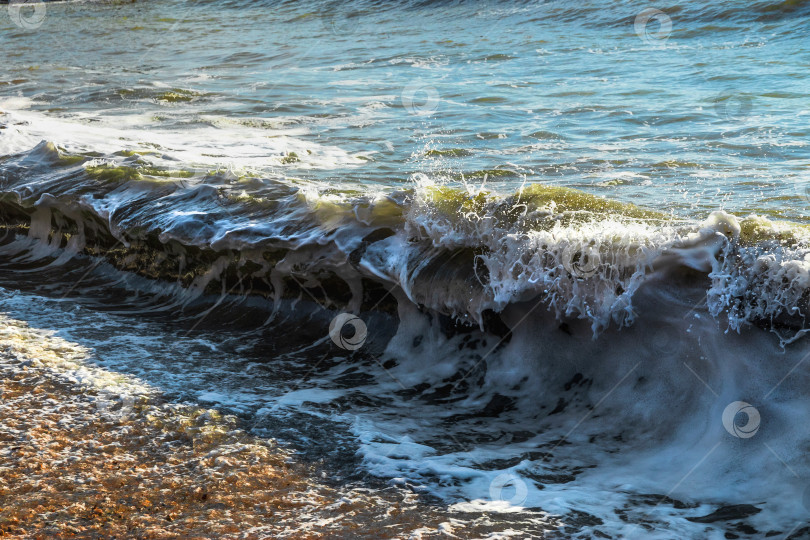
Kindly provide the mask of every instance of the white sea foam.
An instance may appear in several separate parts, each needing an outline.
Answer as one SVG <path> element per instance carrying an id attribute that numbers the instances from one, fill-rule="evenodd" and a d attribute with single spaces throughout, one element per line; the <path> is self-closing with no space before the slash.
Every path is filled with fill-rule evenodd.
<path id="1" fill-rule="evenodd" d="M 313 143 L 298 137 L 307 133 L 301 128 L 286 128 L 266 129 L 251 126 L 244 118 L 239 123 L 214 120 L 212 125 L 201 125 L 179 129 L 162 127 L 148 115 L 136 114 L 104 116 L 88 113 L 62 118 L 44 114 L 31 109 L 32 101 L 22 98 L 0 100 L 0 121 L 5 125 L 0 142 L 0 155 L 12 155 L 29 150 L 45 139 L 73 152 L 93 151 L 108 154 L 123 151 L 157 152 L 165 162 L 175 165 L 179 162 L 189 166 L 275 172 L 291 161 L 301 168 L 328 169 L 340 166 L 359 166 L 366 162 L 334 146 Z"/>

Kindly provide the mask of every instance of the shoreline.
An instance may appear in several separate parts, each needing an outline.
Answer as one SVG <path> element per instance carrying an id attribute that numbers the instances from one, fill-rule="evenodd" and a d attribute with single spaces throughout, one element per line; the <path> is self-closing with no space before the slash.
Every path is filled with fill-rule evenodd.
<path id="1" fill-rule="evenodd" d="M 497 528 L 485 514 L 446 512 L 420 503 L 418 494 L 398 488 L 379 490 L 356 488 L 338 490 L 321 482 L 322 474 L 313 467 L 295 461 L 291 452 L 239 429 L 237 418 L 200 406 L 165 402 L 155 389 L 145 388 L 125 375 L 112 373 L 81 360 L 87 349 L 5 316 L 0 316 L 0 521 L 0 538 L 341 538 L 411 538 L 454 537 L 453 530 L 464 527 L 464 538 L 483 537 Z M 479 524 L 459 520 L 468 517 Z"/>

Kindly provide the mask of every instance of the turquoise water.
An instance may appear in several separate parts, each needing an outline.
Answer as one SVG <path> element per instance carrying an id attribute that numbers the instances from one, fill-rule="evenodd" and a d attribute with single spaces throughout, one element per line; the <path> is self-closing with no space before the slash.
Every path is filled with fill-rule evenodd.
<path id="1" fill-rule="evenodd" d="M 394 490 L 413 501 L 402 519 L 416 528 L 422 515 L 440 515 L 460 537 L 527 535 L 545 538 L 807 538 L 810 501 L 808 332 L 810 328 L 810 186 L 808 2 L 646 4 L 635 2 L 225 2 L 172 0 L 164 2 L 12 4 L 0 7 L 0 45 L 5 53 L 0 81 L 0 302 L 6 315 L 86 348 L 88 362 L 142 381 L 174 401 L 191 402 L 235 414 L 250 434 L 278 441 L 340 490 Z M 365 530 L 359 521 L 344 536 Z"/>
<path id="2" fill-rule="evenodd" d="M 397 6 L 380 3 L 259 2 L 239 3 L 170 1 L 116 5 L 48 4 L 43 20 L 32 29 L 18 28 L 5 14 L 0 20 L 5 62 L 0 95 L 30 97 L 32 109 L 87 125 L 99 118 L 181 133 L 194 127 L 227 124 L 230 133 L 245 125 L 289 133 L 311 144 L 329 144 L 368 162 L 316 171 L 298 166 L 268 167 L 274 174 L 316 179 L 338 185 L 402 185 L 415 173 L 428 173 L 443 182 L 466 180 L 479 186 L 485 170 L 503 170 L 505 176 L 488 175 L 487 186 L 511 191 L 524 181 L 565 185 L 683 215 L 704 216 L 707 210 L 758 211 L 800 221 L 806 217 L 803 188 L 810 159 L 807 143 L 808 87 L 807 10 L 804 4 L 760 2 L 742 7 L 698 4 L 666 6 L 664 28 L 656 16 L 637 34 L 635 21 L 648 5 L 636 2 L 548 2 L 544 3 L 412 2 Z"/>

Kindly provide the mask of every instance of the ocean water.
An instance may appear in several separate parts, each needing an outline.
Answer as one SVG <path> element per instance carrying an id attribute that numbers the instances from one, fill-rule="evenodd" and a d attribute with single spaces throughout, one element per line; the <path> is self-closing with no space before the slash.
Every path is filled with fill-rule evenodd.
<path id="1" fill-rule="evenodd" d="M 236 415 L 250 433 L 280 442 L 339 488 L 396 489 L 419 494 L 415 513 L 438 510 L 454 519 L 456 537 L 480 537 L 462 523 L 485 520 L 490 537 L 585 538 L 810 538 L 810 377 L 807 340 L 810 279 L 809 3 L 796 1 L 739 3 L 543 2 L 225 2 L 171 1 L 123 3 L 33 2 L 0 6 L 0 43 L 5 54 L 0 79 L 0 301 L 6 317 L 48 330 L 92 352 L 87 361 L 153 386 L 179 402 L 193 402 Z"/>

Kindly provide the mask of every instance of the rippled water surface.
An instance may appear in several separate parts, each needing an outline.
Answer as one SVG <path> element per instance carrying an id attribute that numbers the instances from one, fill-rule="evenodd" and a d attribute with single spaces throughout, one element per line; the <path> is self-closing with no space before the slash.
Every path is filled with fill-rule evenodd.
<path id="1" fill-rule="evenodd" d="M 89 127 L 100 123 L 143 127 L 151 131 L 221 128 L 223 140 L 238 139 L 240 131 L 256 128 L 258 137 L 294 137 L 310 143 L 334 147 L 361 159 L 335 167 L 299 156 L 301 163 L 273 167 L 269 162 L 251 162 L 276 174 L 300 176 L 343 185 L 400 185 L 419 172 L 480 184 L 487 170 L 489 186 L 510 189 L 526 180 L 559 183 L 684 214 L 700 214 L 720 206 L 738 211 L 758 210 L 797 219 L 805 218 L 803 191 L 810 152 L 807 147 L 808 59 L 805 4 L 760 2 L 743 6 L 696 3 L 661 6 L 663 19 L 638 2 L 412 2 L 396 6 L 383 2 L 188 2 L 168 1 L 107 6 L 50 3 L 41 23 L 30 13 L 33 29 L 18 28 L 5 13 L 0 21 L 5 54 L 2 95 L 29 97 L 33 109 Z M 253 155 L 263 155 L 257 139 Z M 280 151 L 268 143 L 267 153 Z"/>

